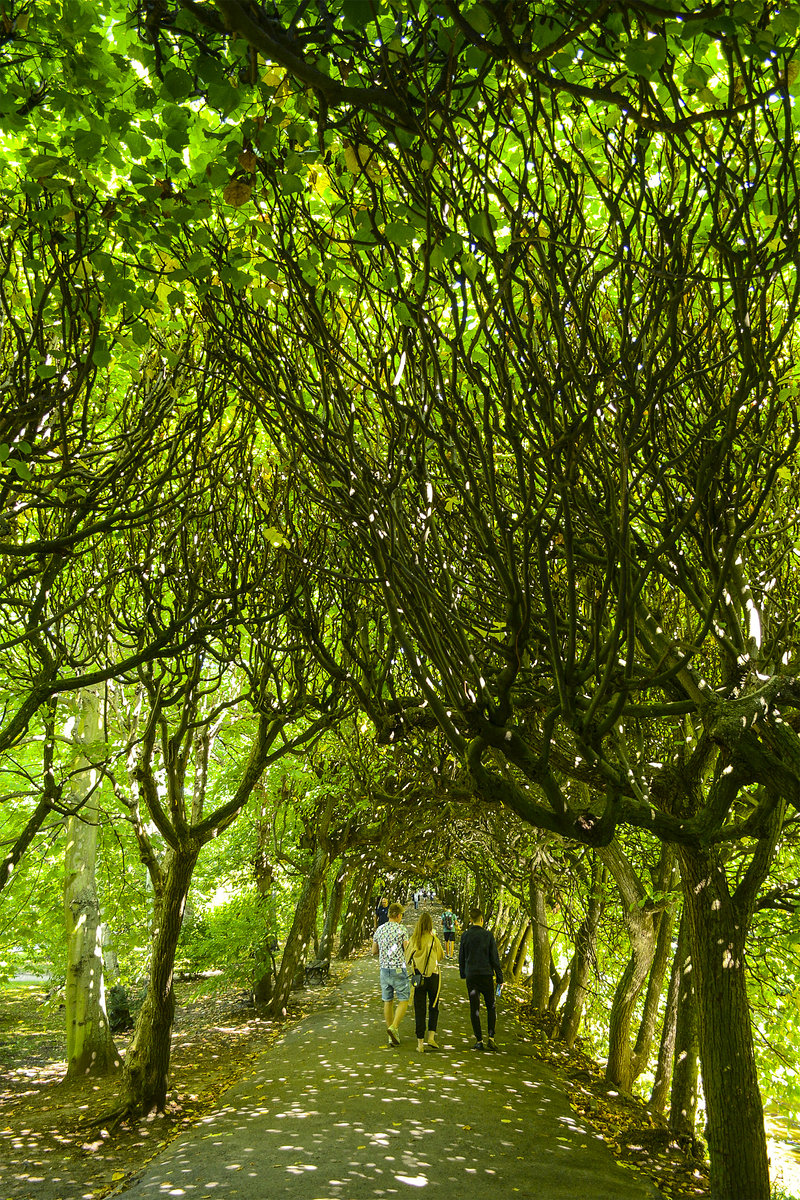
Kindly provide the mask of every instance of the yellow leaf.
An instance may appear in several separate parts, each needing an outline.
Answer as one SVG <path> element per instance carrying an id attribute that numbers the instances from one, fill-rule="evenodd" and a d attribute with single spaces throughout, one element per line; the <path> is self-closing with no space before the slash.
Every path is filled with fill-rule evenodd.
<path id="1" fill-rule="evenodd" d="M 245 180 L 233 178 L 224 190 L 223 194 L 223 198 L 226 203 L 233 207 L 238 207 L 243 205 L 249 201 L 252 193 L 252 185 Z"/>
<path id="2" fill-rule="evenodd" d="M 111 1177 L 112 1181 L 117 1181 L 125 1178 L 125 1173 L 121 1172 L 114 1172 Z"/>

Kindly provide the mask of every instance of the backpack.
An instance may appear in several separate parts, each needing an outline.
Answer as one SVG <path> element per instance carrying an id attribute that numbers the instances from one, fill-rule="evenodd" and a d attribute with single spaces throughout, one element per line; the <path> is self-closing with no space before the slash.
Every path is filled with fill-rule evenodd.
<path id="1" fill-rule="evenodd" d="M 454 919 L 452 913 L 448 912 L 442 913 L 442 927 L 444 931 L 449 932 L 453 931 L 454 925 Z"/>

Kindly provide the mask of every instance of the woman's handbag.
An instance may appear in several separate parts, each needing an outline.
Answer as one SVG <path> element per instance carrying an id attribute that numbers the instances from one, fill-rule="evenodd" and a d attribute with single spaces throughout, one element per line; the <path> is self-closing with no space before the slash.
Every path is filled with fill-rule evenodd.
<path id="1" fill-rule="evenodd" d="M 433 945 L 433 941 L 432 941 L 428 951 L 423 969 L 423 971 L 415 970 L 411 978 L 411 982 L 415 987 L 419 987 L 423 985 L 425 980 L 425 974 Z"/>

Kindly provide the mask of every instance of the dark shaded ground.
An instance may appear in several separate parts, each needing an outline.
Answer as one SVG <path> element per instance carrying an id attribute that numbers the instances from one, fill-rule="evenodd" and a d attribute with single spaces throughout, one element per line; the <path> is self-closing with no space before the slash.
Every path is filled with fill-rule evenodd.
<path id="1" fill-rule="evenodd" d="M 706 1173 L 654 1131 L 640 1102 L 611 1094 L 595 1065 L 579 1052 L 570 1055 L 546 1042 L 518 1005 L 504 1000 L 500 1029 L 507 1051 L 496 1059 L 483 1056 L 481 1078 L 493 1116 L 487 1129 L 472 1129 L 470 1118 L 455 1119 L 475 1076 L 466 1012 L 456 1008 L 461 986 L 455 968 L 448 967 L 442 1025 L 450 1054 L 415 1056 L 411 1013 L 405 1018 L 403 1046 L 394 1055 L 382 1048 L 373 961 L 356 967 L 365 973 L 351 1037 L 321 1056 L 295 1021 L 316 1010 L 321 1037 L 340 1008 L 335 990 L 300 992 L 288 1026 L 259 1020 L 231 994 L 203 998 L 196 985 L 180 987 L 173 1058 L 173 1088 L 169 1113 L 109 1134 L 90 1120 L 112 1105 L 114 1084 L 68 1085 L 62 1084 L 64 1046 L 60 1014 L 55 1011 L 48 1026 L 35 989 L 0 990 L 0 1196 L 7 1200 L 88 1200 L 119 1191 L 184 1131 L 211 1142 L 215 1108 L 232 1105 L 231 1083 L 251 1075 L 249 1105 L 268 1096 L 273 1117 L 283 1098 L 285 1116 L 271 1127 L 307 1126 L 308 1084 L 293 1079 L 292 1072 L 318 1060 L 324 1075 L 342 1074 L 331 1101 L 356 1139 L 350 1156 L 354 1163 L 380 1131 L 388 1142 L 399 1136 L 405 1151 L 429 1165 L 405 1176 L 399 1192 L 421 1186 L 421 1176 L 459 1155 L 465 1163 L 457 1190 L 475 1186 L 467 1171 L 477 1148 L 495 1154 L 491 1141 L 512 1133 L 523 1140 L 518 1162 L 530 1156 L 531 1122 L 517 1126 L 519 1104 L 529 1095 L 534 1053 L 548 1061 L 560 1078 L 574 1109 L 561 1108 L 559 1120 L 570 1136 L 579 1127 L 596 1142 L 584 1119 L 590 1120 L 620 1164 L 643 1167 L 666 1197 L 707 1196 Z M 280 1174 L 283 1164 L 294 1196 L 302 1197 L 284 1149 L 270 1170 Z M 284 1079 L 270 1077 L 270 1058 L 276 1053 L 288 1056 Z M 343 1062 L 342 1045 L 349 1047 L 361 1035 L 360 1064 Z M 516 1009 L 523 1026 L 508 1042 L 508 1017 Z M 336 1119 L 324 1119 L 336 1147 L 343 1145 Z M 512 1045 L 523 1079 L 510 1079 Z M 582 1179 L 571 1172 L 571 1194 L 586 1190 Z M 505 1180 L 498 1194 L 513 1196 L 517 1182 Z M 338 1187 L 330 1195 L 354 1196 L 360 1193 Z M 390 1103 L 385 1120 L 375 1105 Z M 557 1151 L 561 1130 L 550 1131 Z M 387 1054 L 396 1077 L 386 1076 Z M 316 1148 L 317 1159 L 326 1160 L 325 1149 Z M 299 1177 L 316 1174 L 299 1166 Z M 624 1181 L 637 1178 L 626 1170 Z"/>

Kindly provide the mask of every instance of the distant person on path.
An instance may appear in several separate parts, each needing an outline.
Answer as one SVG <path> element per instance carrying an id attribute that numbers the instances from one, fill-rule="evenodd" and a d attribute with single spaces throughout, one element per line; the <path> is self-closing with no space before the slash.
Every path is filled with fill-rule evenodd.
<path id="1" fill-rule="evenodd" d="M 441 920 L 444 940 L 445 956 L 450 958 L 455 956 L 455 939 L 456 917 L 454 913 L 447 907 L 441 914 Z"/>
<path id="2" fill-rule="evenodd" d="M 502 986 L 503 978 L 496 941 L 492 932 L 484 928 L 484 918 L 480 909 L 474 906 L 470 911 L 470 924 L 461 937 L 459 952 L 459 964 L 460 976 L 466 980 L 470 1009 L 470 1018 L 476 1041 L 473 1049 L 479 1051 L 486 1049 L 494 1052 L 498 1049 L 495 1041 L 496 1011 L 494 981 L 496 977 L 498 995 Z M 488 1040 L 485 1048 L 482 1036 L 480 1012 L 480 1000 L 482 996 L 486 1007 Z"/>
<path id="3" fill-rule="evenodd" d="M 389 905 L 387 922 L 377 927 L 374 932 L 372 954 L 379 957 L 381 993 L 384 1004 L 384 1015 L 390 1044 L 395 1046 L 400 1044 L 398 1028 L 408 1006 L 410 995 L 410 981 L 406 965 L 405 954 L 408 944 L 407 932 L 401 921 L 404 909 L 396 902 Z"/>
<path id="4" fill-rule="evenodd" d="M 375 907 L 375 915 L 374 928 L 376 929 L 388 921 L 389 901 L 387 895 L 382 895 Z"/>
<path id="5" fill-rule="evenodd" d="M 439 963 L 445 954 L 439 938 L 434 934 L 430 912 L 424 911 L 419 918 L 406 947 L 406 961 L 412 974 L 418 972 L 422 977 L 422 983 L 415 985 L 414 993 L 415 1028 L 418 1052 L 440 1049 L 435 1034 L 438 1025 L 441 978 Z M 426 1008 L 427 1012 L 427 1038 L 426 1033 Z"/>

